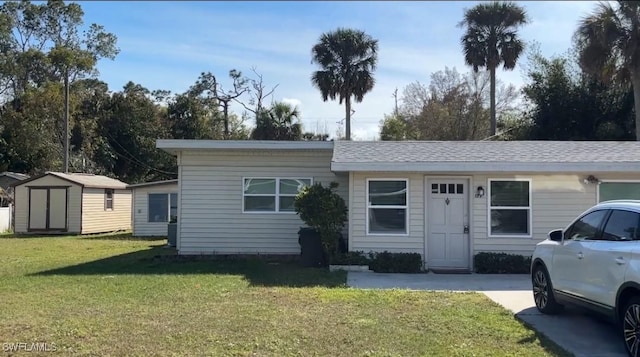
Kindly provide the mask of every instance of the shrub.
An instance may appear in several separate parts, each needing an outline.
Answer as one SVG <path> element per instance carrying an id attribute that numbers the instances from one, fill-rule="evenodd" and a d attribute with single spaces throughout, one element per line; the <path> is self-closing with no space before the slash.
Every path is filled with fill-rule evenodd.
<path id="1" fill-rule="evenodd" d="M 371 258 L 370 269 L 375 272 L 386 273 L 421 273 L 423 264 L 421 255 L 417 253 L 393 253 L 385 251 L 381 253 L 370 253 Z"/>
<path id="2" fill-rule="evenodd" d="M 336 254 L 332 256 L 330 260 L 331 264 L 336 265 L 370 265 L 371 260 L 364 252 L 358 251 L 351 251 L 353 252 L 348 252 L 340 254 Z"/>
<path id="3" fill-rule="evenodd" d="M 531 262 L 531 257 L 513 254 L 488 252 L 482 252 L 475 255 L 474 260 L 474 270 L 476 273 L 489 274 L 529 274 Z"/>
<path id="4" fill-rule="evenodd" d="M 330 255 L 334 255 L 337 251 L 340 232 L 344 226 L 347 219 L 347 208 L 344 199 L 334 191 L 338 186 L 338 182 L 331 182 L 329 187 L 324 187 L 319 182 L 303 189 L 296 197 L 294 203 L 294 207 L 296 212 L 307 225 L 319 233 L 325 250 Z"/>

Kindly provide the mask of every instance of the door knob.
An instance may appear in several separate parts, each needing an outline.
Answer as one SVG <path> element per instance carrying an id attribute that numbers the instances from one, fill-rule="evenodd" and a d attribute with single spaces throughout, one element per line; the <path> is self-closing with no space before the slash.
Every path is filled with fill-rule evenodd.
<path id="1" fill-rule="evenodd" d="M 463 232 L 464 234 L 468 234 L 469 232 L 469 225 L 464 225 Z"/>

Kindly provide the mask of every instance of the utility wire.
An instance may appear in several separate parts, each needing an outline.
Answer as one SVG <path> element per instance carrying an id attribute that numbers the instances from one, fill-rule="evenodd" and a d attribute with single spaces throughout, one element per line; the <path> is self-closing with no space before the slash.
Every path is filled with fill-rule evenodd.
<path id="1" fill-rule="evenodd" d="M 107 132 L 105 132 L 109 138 L 121 148 L 124 152 L 130 156 L 131 157 L 127 157 L 121 154 L 116 151 L 116 154 L 120 155 L 122 157 L 128 159 L 130 163 L 131 162 L 136 163 L 142 167 L 161 173 L 172 175 L 178 175 L 178 173 L 176 172 L 170 172 L 158 169 L 148 165 L 142 162 L 137 159 L 116 140 Z"/>

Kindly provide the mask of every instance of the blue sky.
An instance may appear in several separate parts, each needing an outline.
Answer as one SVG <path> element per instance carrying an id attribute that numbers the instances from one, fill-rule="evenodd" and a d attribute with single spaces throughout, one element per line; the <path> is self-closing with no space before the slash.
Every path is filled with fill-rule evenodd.
<path id="1" fill-rule="evenodd" d="M 352 132 L 355 139 L 374 139 L 378 134 L 379 121 L 394 108 L 393 91 L 416 81 L 428 83 L 429 75 L 448 66 L 464 73 L 470 69 L 464 65 L 459 42 L 463 30 L 456 27 L 465 9 L 474 6 L 477 2 L 442 1 L 406 2 L 359 1 L 349 2 L 290 1 L 276 2 L 261 1 L 257 2 L 117 1 L 82 1 L 81 5 L 85 12 L 85 24 L 98 23 L 117 35 L 120 53 L 114 61 L 102 60 L 99 64 L 100 78 L 108 83 L 111 90 L 120 90 L 129 79 L 150 89 L 167 89 L 173 92 L 182 92 L 195 82 L 201 72 L 210 71 L 226 81 L 228 71 L 233 68 L 249 73 L 254 65 L 268 86 L 279 84 L 273 99 L 297 104 L 302 113 L 302 121 L 306 130 L 325 129 L 334 137 L 340 119 L 344 118 L 344 108 L 336 102 L 323 102 L 317 89 L 311 85 L 310 76 L 315 69 L 310 60 L 310 50 L 321 34 L 339 27 L 351 27 L 363 30 L 379 40 L 379 59 L 375 87 L 362 102 L 354 105 L 355 113 L 352 119 Z M 570 47 L 572 34 L 579 20 L 598 4 L 592 1 L 526 1 L 520 3 L 528 12 L 531 22 L 522 29 L 521 36 L 527 41 L 538 41 L 544 55 L 562 54 Z M 499 72 L 499 80 L 520 87 L 524 81 L 522 65 L 511 72 Z M 233 110 L 239 113 L 243 110 L 238 104 Z"/>

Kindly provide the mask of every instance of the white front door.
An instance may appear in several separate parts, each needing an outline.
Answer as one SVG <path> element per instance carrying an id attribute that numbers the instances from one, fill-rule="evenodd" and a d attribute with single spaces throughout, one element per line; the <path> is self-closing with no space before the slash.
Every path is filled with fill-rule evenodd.
<path id="1" fill-rule="evenodd" d="M 466 270 L 470 269 L 469 262 L 469 226 L 468 193 L 468 179 L 428 179 L 426 188 L 427 208 L 427 233 L 426 237 L 427 259 L 426 263 L 429 269 L 439 269 Z"/>

